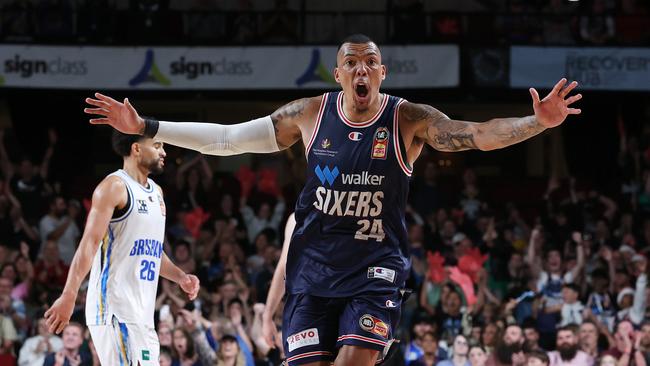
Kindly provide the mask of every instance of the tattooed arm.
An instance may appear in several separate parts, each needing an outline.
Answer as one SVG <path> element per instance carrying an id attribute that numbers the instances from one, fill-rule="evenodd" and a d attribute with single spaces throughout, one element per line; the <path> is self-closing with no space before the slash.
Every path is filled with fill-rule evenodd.
<path id="1" fill-rule="evenodd" d="M 320 105 L 321 97 L 313 97 L 295 100 L 279 108 L 274 112 L 270 116 L 274 126 L 276 139 L 278 146 L 281 150 L 288 148 L 298 141 L 301 137 L 301 128 L 306 127 L 305 124 L 315 120 Z"/>
<path id="2" fill-rule="evenodd" d="M 406 102 L 400 108 L 400 119 L 417 123 L 423 126 L 416 131 L 416 137 L 423 140 L 437 150 L 449 152 L 460 151 L 471 149 L 490 150 L 501 148 L 520 142 L 538 134 L 547 128 L 538 123 L 534 115 L 520 118 L 501 118 L 493 119 L 484 123 L 480 123 L 452 120 L 444 114 L 431 106 Z"/>
<path id="3" fill-rule="evenodd" d="M 565 87 L 566 79 L 561 79 L 545 99 L 540 100 L 536 90 L 531 88 L 530 92 L 533 100 L 534 115 L 518 118 L 496 118 L 483 123 L 468 122 L 451 119 L 438 110 L 430 106 L 421 104 L 405 103 L 400 106 L 399 118 L 407 124 L 415 125 L 415 138 L 425 142 L 437 150 L 451 152 L 471 149 L 492 150 L 509 146 L 518 143 L 534 136 L 549 128 L 554 127 L 562 123 L 569 114 L 580 114 L 580 109 L 569 108 L 570 104 L 582 98 L 580 94 L 566 98 L 570 91 L 576 87 L 577 83 L 573 82 Z"/>

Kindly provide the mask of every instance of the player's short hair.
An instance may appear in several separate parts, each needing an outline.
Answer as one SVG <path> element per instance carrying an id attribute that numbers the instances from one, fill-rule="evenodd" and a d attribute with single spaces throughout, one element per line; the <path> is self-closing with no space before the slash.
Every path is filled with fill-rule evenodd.
<path id="1" fill-rule="evenodd" d="M 119 156 L 123 157 L 127 157 L 130 155 L 131 149 L 132 144 L 139 142 L 145 138 L 145 137 L 141 135 L 137 135 L 125 134 L 114 129 L 112 136 L 112 148 Z"/>
<path id="2" fill-rule="evenodd" d="M 353 34 L 343 39 L 338 48 L 338 50 L 340 50 L 342 46 L 346 43 L 360 44 L 369 43 L 371 42 L 377 44 L 371 38 L 364 34 L 358 33 L 357 34 Z"/>

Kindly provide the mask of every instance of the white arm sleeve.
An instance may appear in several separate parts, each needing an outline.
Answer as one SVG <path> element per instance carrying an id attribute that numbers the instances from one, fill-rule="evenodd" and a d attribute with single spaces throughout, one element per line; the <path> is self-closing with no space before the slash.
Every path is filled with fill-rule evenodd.
<path id="1" fill-rule="evenodd" d="M 269 153 L 279 151 L 275 135 L 275 130 L 270 116 L 265 117 L 242 123 L 231 125 L 223 125 L 212 123 L 180 122 L 170 122 L 160 121 L 158 130 L 154 139 L 173 145 L 198 151 L 204 154 L 212 155 L 225 156 L 247 153 Z"/>

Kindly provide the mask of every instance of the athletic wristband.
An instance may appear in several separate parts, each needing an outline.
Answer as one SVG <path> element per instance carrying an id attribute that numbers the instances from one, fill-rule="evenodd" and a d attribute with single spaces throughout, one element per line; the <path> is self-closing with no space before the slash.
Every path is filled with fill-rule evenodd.
<path id="1" fill-rule="evenodd" d="M 157 134 L 159 127 L 159 122 L 158 120 L 146 118 L 144 121 L 145 125 L 144 129 L 143 136 L 148 138 L 152 138 Z"/>

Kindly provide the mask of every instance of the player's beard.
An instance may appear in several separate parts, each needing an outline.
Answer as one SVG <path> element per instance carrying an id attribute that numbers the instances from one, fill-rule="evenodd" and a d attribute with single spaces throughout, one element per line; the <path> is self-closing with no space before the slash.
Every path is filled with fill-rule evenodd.
<path id="1" fill-rule="evenodd" d="M 150 161 L 147 166 L 148 169 L 151 175 L 158 175 L 164 172 L 164 167 L 160 164 L 160 160 L 159 159 L 155 159 L 155 160 Z"/>
<path id="2" fill-rule="evenodd" d="M 577 354 L 578 350 L 578 346 L 577 344 L 573 345 L 568 345 L 564 344 L 562 345 L 557 347 L 557 349 L 563 361 L 570 361 L 574 359 Z"/>

